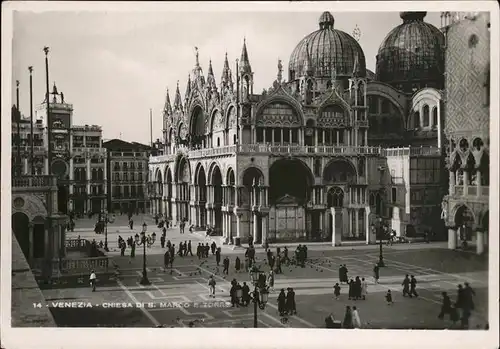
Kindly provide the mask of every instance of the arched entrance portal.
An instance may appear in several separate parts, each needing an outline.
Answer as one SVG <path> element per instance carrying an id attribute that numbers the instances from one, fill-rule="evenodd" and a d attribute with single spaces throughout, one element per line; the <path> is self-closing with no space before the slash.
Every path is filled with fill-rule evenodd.
<path id="1" fill-rule="evenodd" d="M 270 213 L 270 237 L 273 231 L 280 240 L 287 240 L 308 239 L 318 234 L 319 220 L 319 212 L 309 211 L 305 208 L 311 197 L 311 189 L 313 182 L 313 176 L 309 168 L 301 160 L 294 160 L 285 159 L 274 162 L 269 171 L 270 175 L 269 180 L 269 200 L 271 208 Z"/>
<path id="2" fill-rule="evenodd" d="M 455 223 L 458 228 L 459 234 L 461 240 L 466 240 L 468 241 L 472 239 L 472 231 L 474 224 L 474 214 L 467 206 L 463 205 L 457 209 L 455 216 Z"/>
<path id="3" fill-rule="evenodd" d="M 29 227 L 30 223 L 27 215 L 21 212 L 17 212 L 12 215 L 12 229 L 17 240 L 26 258 L 29 259 L 30 248 L 29 233 Z"/>
<path id="4" fill-rule="evenodd" d="M 189 211 L 189 203 L 190 199 L 189 184 L 191 180 L 191 172 L 189 163 L 185 157 L 180 157 L 178 161 L 177 169 L 176 173 L 177 185 L 177 211 L 176 218 L 178 222 L 183 221 L 190 222 Z"/>
<path id="5" fill-rule="evenodd" d="M 223 199 L 222 188 L 222 175 L 219 167 L 215 166 L 213 169 L 211 183 L 213 187 L 213 194 L 214 192 L 213 201 L 214 219 L 212 223 L 218 235 L 222 235 L 222 203 Z"/>
<path id="6" fill-rule="evenodd" d="M 248 225 L 243 225 L 242 228 L 244 229 L 243 236 L 247 236 L 248 241 L 258 242 L 262 234 L 262 222 L 260 217 L 257 213 L 255 209 L 259 205 L 262 187 L 264 183 L 264 177 L 261 171 L 253 166 L 245 170 L 242 180 L 243 188 L 241 192 L 241 196 L 238 196 L 238 201 L 237 205 L 246 209 L 248 209 L 241 218 L 242 222 L 248 221 Z"/>
<path id="7" fill-rule="evenodd" d="M 170 169 L 171 168 L 167 168 L 166 173 L 166 182 L 167 186 L 166 187 L 167 191 L 166 196 L 166 202 L 167 208 L 166 213 L 167 217 L 165 217 L 166 219 L 171 220 L 172 220 L 172 187 L 173 189 L 172 182 L 172 175 Z"/>
<path id="8" fill-rule="evenodd" d="M 157 175 L 157 181 L 156 186 L 157 184 L 158 201 L 158 205 L 157 209 L 158 209 L 157 213 L 160 215 L 163 215 L 164 211 L 163 206 L 163 181 L 162 174 L 160 170 L 158 170 Z"/>
<path id="9" fill-rule="evenodd" d="M 195 183 L 198 187 L 198 199 L 199 207 L 195 209 L 199 211 L 198 216 L 197 223 L 196 221 L 198 227 L 206 227 L 207 225 L 206 205 L 207 203 L 207 185 L 206 174 L 204 168 L 200 165 L 196 176 Z"/>
<path id="10" fill-rule="evenodd" d="M 327 206 L 329 210 L 328 228 L 328 232 L 330 237 L 335 245 L 340 244 L 343 231 L 343 212 L 342 212 L 344 200 L 344 191 L 339 187 L 331 187 L 327 193 Z"/>

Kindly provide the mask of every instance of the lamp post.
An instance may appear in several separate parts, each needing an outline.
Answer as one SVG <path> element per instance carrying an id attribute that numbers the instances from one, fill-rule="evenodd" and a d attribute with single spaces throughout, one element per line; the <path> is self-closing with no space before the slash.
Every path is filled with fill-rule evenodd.
<path id="1" fill-rule="evenodd" d="M 268 301 L 268 295 L 269 293 L 265 284 L 265 278 L 261 278 L 264 274 L 254 266 L 250 272 L 253 284 L 254 284 L 254 291 L 250 293 L 250 297 L 254 305 L 254 328 L 258 328 L 258 318 L 257 316 L 258 312 L 258 308 L 264 310 Z M 236 293 L 236 298 L 239 300 L 242 296 L 242 291 L 240 288 Z"/>
<path id="2" fill-rule="evenodd" d="M 109 220 L 108 214 L 107 212 L 103 210 L 103 215 L 102 215 L 104 220 L 105 230 L 105 237 L 104 250 L 107 252 L 109 252 L 108 243 L 108 232 L 107 227 Z"/>
<path id="3" fill-rule="evenodd" d="M 379 243 L 379 259 L 378 266 L 381 267 L 385 267 L 384 259 L 383 258 L 383 252 L 382 239 L 383 231 L 382 218 L 380 217 L 378 217 L 378 221 Z"/>
<path id="4" fill-rule="evenodd" d="M 140 240 L 138 234 L 135 235 L 136 243 L 139 245 L 143 244 L 143 268 L 142 277 L 140 283 L 142 285 L 149 285 L 151 284 L 147 277 L 146 262 L 146 238 L 147 224 L 144 222 L 142 226 L 142 230 Z"/>

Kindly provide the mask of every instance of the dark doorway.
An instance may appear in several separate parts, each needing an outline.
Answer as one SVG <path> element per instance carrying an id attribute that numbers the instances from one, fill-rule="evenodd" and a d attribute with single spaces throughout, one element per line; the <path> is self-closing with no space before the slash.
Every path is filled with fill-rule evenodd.
<path id="1" fill-rule="evenodd" d="M 68 208 L 68 200 L 69 198 L 68 187 L 60 185 L 59 187 L 58 185 L 58 211 L 62 213 L 67 214 Z"/>
<path id="2" fill-rule="evenodd" d="M 305 164 L 298 160 L 287 160 L 278 160 L 271 166 L 270 171 L 269 196 L 270 201 L 272 205 L 279 199 L 286 195 L 289 195 L 297 199 L 300 205 L 305 205 L 309 199 L 310 195 L 310 190 L 313 180 L 312 174 Z"/>
<path id="3" fill-rule="evenodd" d="M 18 242 L 20 246 L 22 251 L 27 259 L 29 258 L 29 218 L 25 213 L 17 212 L 12 215 L 12 229 Z"/>
<path id="4" fill-rule="evenodd" d="M 34 225 L 33 234 L 33 246 L 34 248 L 33 253 L 33 257 L 36 258 L 42 258 L 44 257 L 45 249 L 45 228 L 44 224 L 36 224 Z"/>
<path id="5" fill-rule="evenodd" d="M 216 166 L 213 171 L 212 178 L 212 184 L 214 187 L 214 199 L 215 221 L 215 226 L 218 233 L 222 231 L 222 203 L 223 199 L 222 186 L 222 175 L 218 166 Z"/>

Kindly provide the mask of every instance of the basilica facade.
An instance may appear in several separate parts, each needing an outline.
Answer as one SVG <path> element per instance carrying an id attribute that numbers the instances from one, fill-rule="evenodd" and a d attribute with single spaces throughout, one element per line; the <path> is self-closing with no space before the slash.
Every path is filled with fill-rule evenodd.
<path id="1" fill-rule="evenodd" d="M 331 241 L 335 246 L 352 241 L 374 242 L 381 225 L 394 229 L 398 235 L 417 236 L 427 232 L 446 236 L 440 203 L 447 190 L 448 172 L 445 167 L 442 149 L 446 146 L 444 101 L 445 36 L 439 29 L 424 21 L 425 12 L 402 12 L 402 23 L 391 31 L 380 45 L 375 73 L 366 69 L 365 56 L 356 36 L 335 28 L 333 15 L 326 11 L 319 17 L 319 29 L 301 39 L 290 56 L 286 82 L 282 62 L 278 61 L 276 79 L 270 88 L 259 94 L 254 92 L 254 74 L 245 41 L 234 76 L 226 56 L 221 79 L 218 85 L 210 62 L 205 77 L 197 55 L 183 99 L 177 85 L 173 104 L 167 91 L 163 114 L 164 154 L 150 158 L 148 179 L 150 184 L 151 213 L 161 215 L 176 223 L 184 220 L 198 228 L 214 227 L 225 243 L 292 241 Z"/>

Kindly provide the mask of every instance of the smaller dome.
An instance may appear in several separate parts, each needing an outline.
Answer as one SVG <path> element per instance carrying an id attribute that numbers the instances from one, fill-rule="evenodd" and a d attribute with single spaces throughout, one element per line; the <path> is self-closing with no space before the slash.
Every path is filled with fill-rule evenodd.
<path id="1" fill-rule="evenodd" d="M 428 12 L 400 12 L 400 18 L 403 19 L 404 22 L 413 21 L 420 21 L 424 19 L 427 13 Z"/>
<path id="2" fill-rule="evenodd" d="M 334 18 L 332 14 L 330 12 L 326 11 L 324 12 L 323 12 L 319 19 L 319 23 L 320 29 L 322 29 L 332 27 L 334 26 Z"/>

